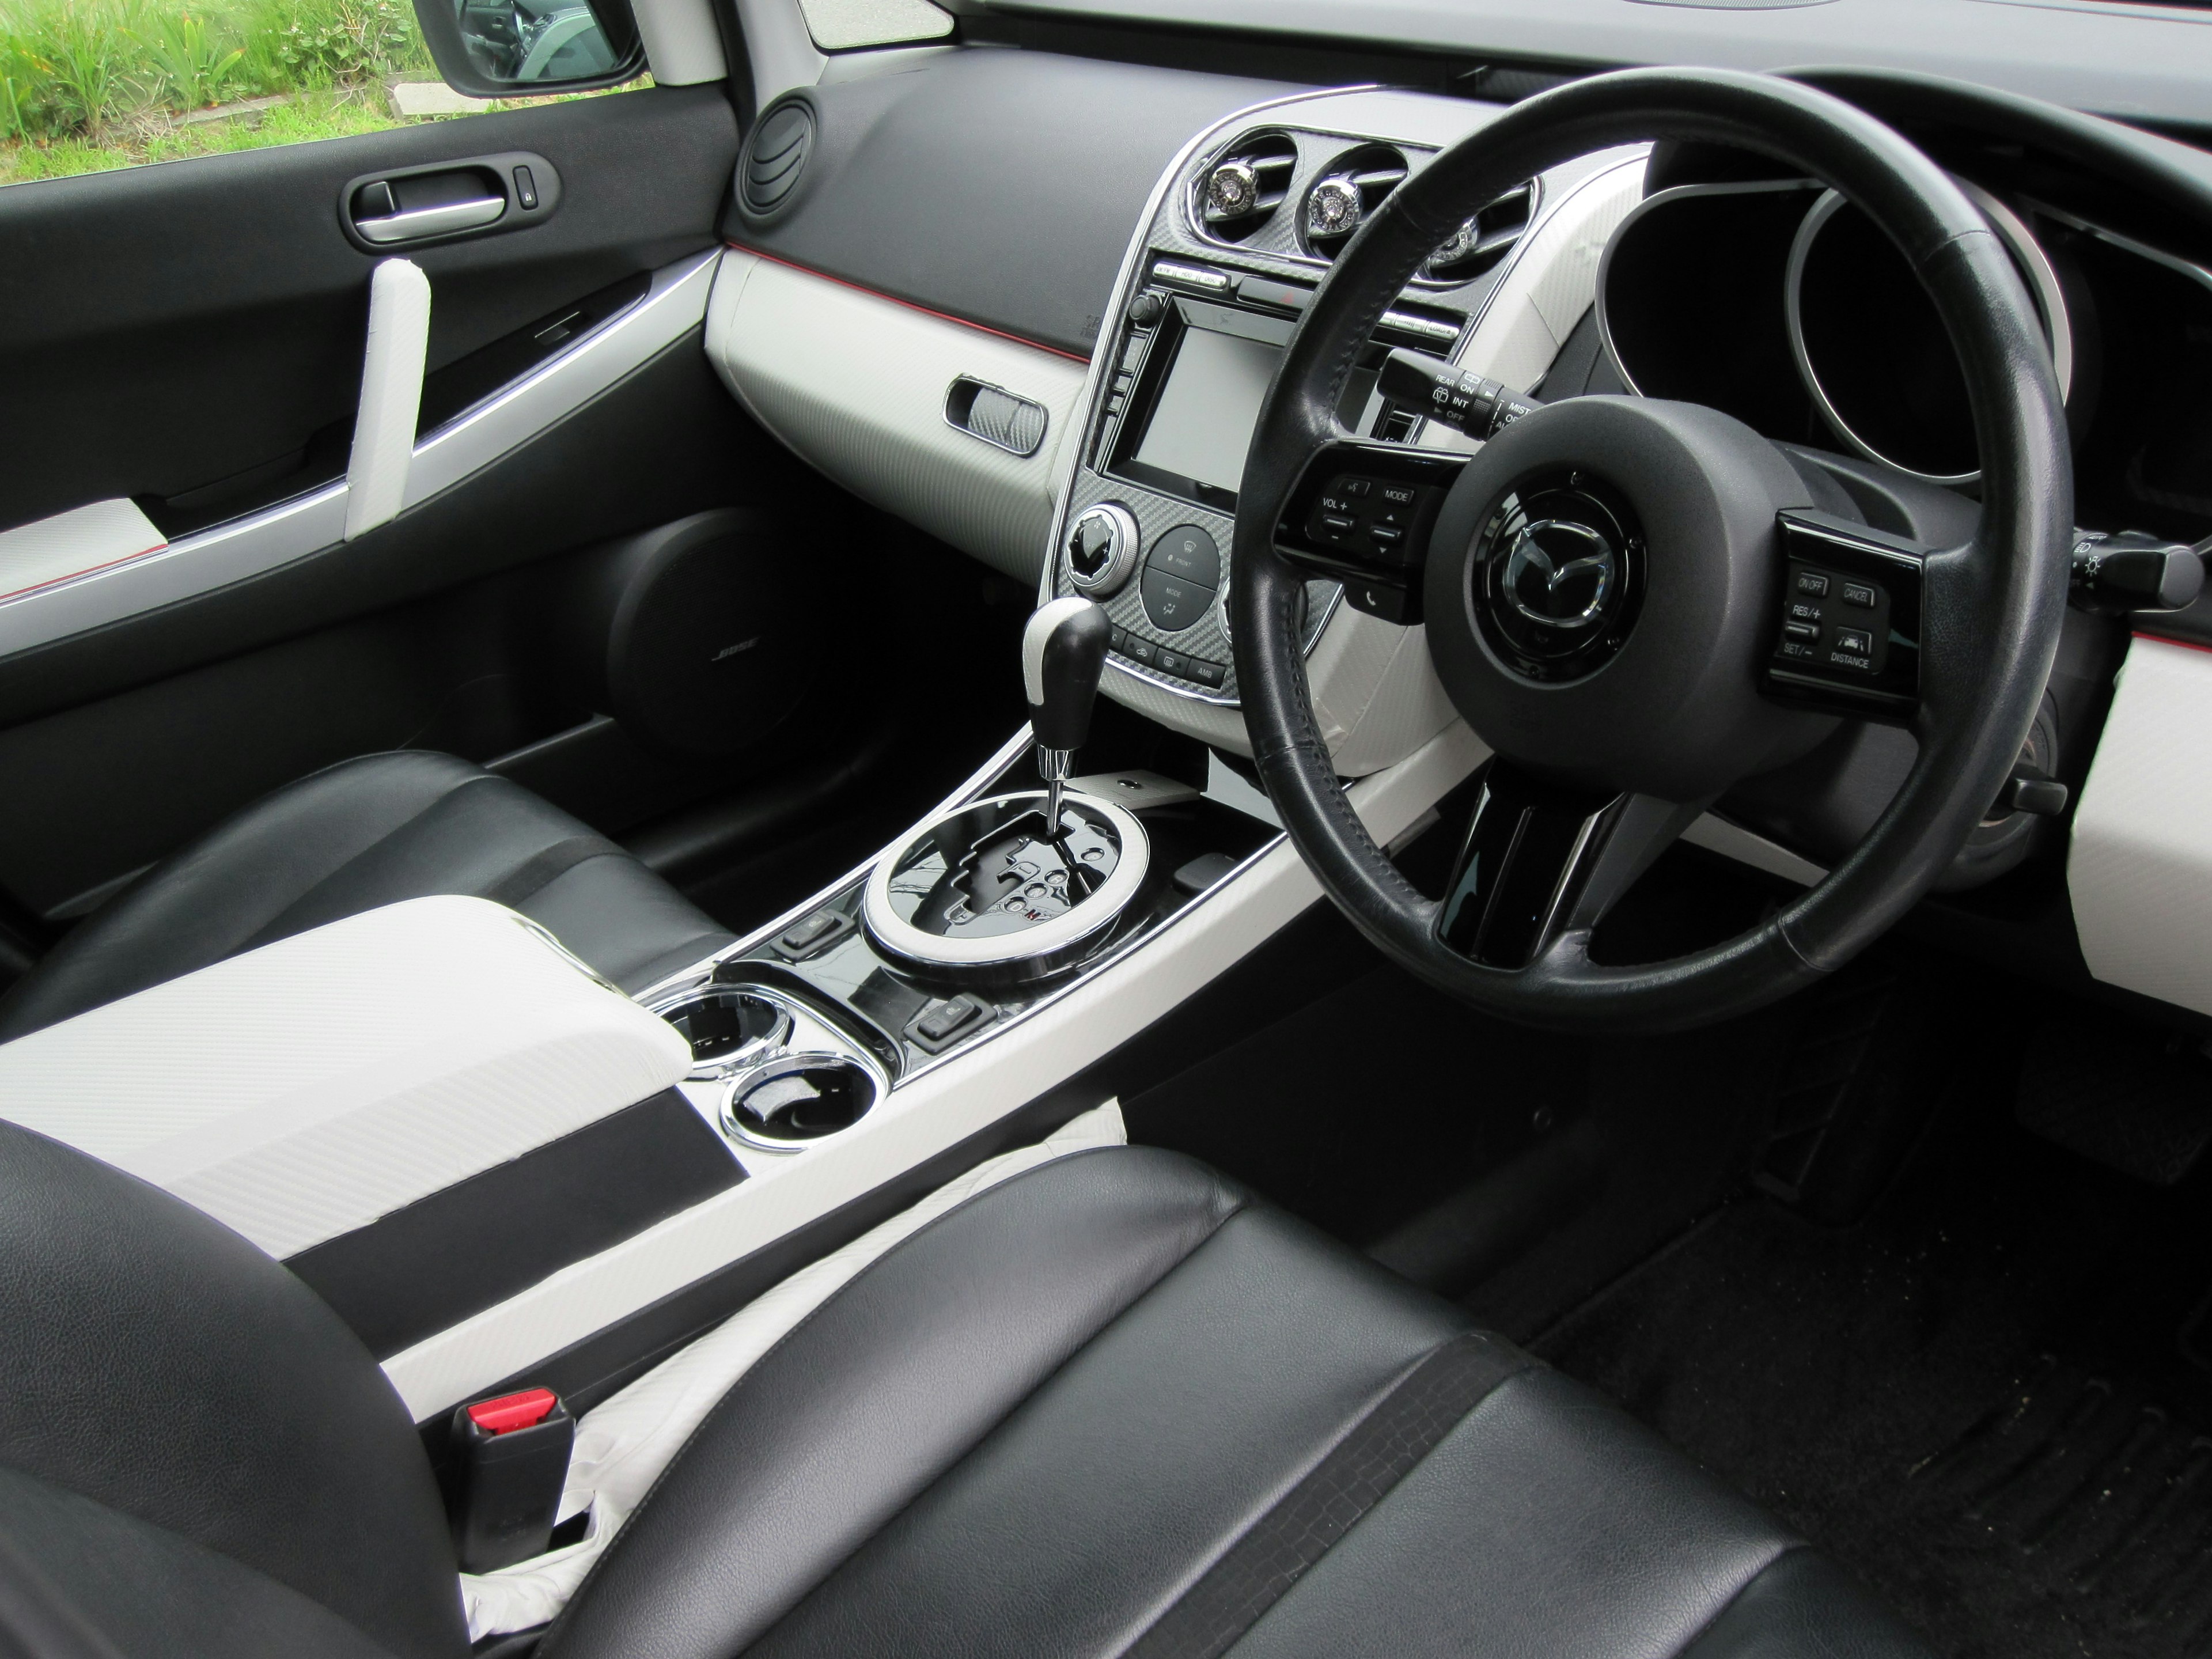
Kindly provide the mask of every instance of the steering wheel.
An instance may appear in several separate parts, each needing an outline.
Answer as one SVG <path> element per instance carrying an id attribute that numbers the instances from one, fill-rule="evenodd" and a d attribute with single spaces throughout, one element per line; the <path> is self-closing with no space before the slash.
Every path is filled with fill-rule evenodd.
<path id="1" fill-rule="evenodd" d="M 2000 241 L 1958 185 L 1898 133 L 1836 97 L 1790 80 L 1731 71 L 1648 70 L 1581 79 L 1516 105 L 1407 180 L 1345 248 L 1307 309 L 1261 408 L 1243 477 L 1233 547 L 1234 663 L 1256 763 L 1289 836 L 1329 895 L 1364 936 L 1409 971 L 1486 1012 L 1553 1028 L 1659 1031 L 1712 1023 L 1777 999 L 1840 966 L 1895 922 L 1950 864 L 2014 765 L 2051 670 L 2065 604 L 2073 485 L 2062 403 L 2033 304 Z M 1550 167 L 1605 148 L 1650 138 L 1704 142 L 1763 154 L 1832 186 L 1865 211 L 1904 253 L 1939 311 L 1966 374 L 1982 464 L 1982 518 L 1968 544 L 1927 549 L 1822 513 L 1790 460 L 1751 428 L 1710 407 L 1630 397 L 1580 397 L 1536 408 L 1498 432 L 1451 481 L 1435 515 L 1417 588 L 1435 668 L 1456 709 L 1492 750 L 1445 898 L 1429 901 L 1395 870 L 1352 811 L 1314 718 L 1297 635 L 1300 511 L 1330 479 L 1383 466 L 1390 447 L 1359 441 L 1337 418 L 1344 387 L 1381 319 L 1425 259 L 1480 205 Z M 1641 872 L 1733 782 L 1803 755 L 1848 717 L 1893 720 L 1915 733 L 1917 761 L 1863 843 L 1814 886 L 1753 930 L 1692 955 L 1642 967 L 1600 966 L 1589 954 L 1593 929 Z M 1807 598 L 1862 605 L 1868 627 L 1807 647 L 1786 628 L 1790 606 Z"/>

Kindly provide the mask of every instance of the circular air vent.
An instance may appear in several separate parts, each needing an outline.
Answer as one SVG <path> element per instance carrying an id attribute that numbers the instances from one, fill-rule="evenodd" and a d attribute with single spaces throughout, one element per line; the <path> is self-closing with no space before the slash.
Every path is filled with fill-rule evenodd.
<path id="1" fill-rule="evenodd" d="M 1408 165 L 1402 153 L 1386 145 L 1368 145 L 1339 156 L 1306 191 L 1300 209 L 1298 229 L 1302 244 L 1314 256 L 1330 260 L 1406 177 Z"/>
<path id="2" fill-rule="evenodd" d="M 770 218 L 789 202 L 800 179 L 816 136 L 815 115 L 809 103 L 795 97 L 772 108 L 760 118 L 750 133 L 738 165 L 737 191 L 740 204 L 749 216 L 758 219 Z"/>
<path id="3" fill-rule="evenodd" d="M 1265 223 L 1286 196 L 1298 157 L 1295 143 L 1286 134 L 1254 133 L 1240 138 L 1200 173 L 1194 188 L 1194 213 L 1208 234 L 1232 243 L 1248 239 Z"/>
<path id="4" fill-rule="evenodd" d="M 1496 267 L 1527 231 L 1538 204 L 1538 187 L 1534 180 L 1498 198 L 1462 223 L 1424 264 L 1420 275 L 1427 281 L 1462 284 Z"/>

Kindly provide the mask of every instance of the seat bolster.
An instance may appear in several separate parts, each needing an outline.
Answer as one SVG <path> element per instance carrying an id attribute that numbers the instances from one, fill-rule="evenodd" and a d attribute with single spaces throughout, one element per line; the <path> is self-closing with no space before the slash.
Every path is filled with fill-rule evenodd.
<path id="1" fill-rule="evenodd" d="M 1838 1564 L 1808 1548 L 1797 1548 L 1785 1553 L 1755 1577 L 1685 1652 L 1682 1659 L 1763 1659 L 1778 1653 L 1801 1659 L 1927 1659 L 1927 1650 L 1920 1638 L 1856 1584 Z"/>
<path id="2" fill-rule="evenodd" d="M 1069 1358 L 1194 1251 L 1247 1203 L 1246 1195 L 1195 1163 L 1171 1153 L 1119 1148 L 1059 1159 L 970 1200 L 888 1253 L 788 1336 L 726 1395 L 636 1512 L 544 1644 L 541 1659 L 724 1659 L 744 1648 L 988 1434 Z"/>
<path id="3" fill-rule="evenodd" d="M 0 1652 L 36 1654 L 42 1659 L 119 1659 L 153 1655 L 222 1656 L 222 1659 L 394 1659 L 394 1656 L 314 1601 L 233 1559 L 174 1533 L 11 1469 L 0 1468 Z"/>
<path id="4" fill-rule="evenodd" d="M 236 1233 L 162 1190 L 34 1133 L 0 1121 L 0 1464 L 216 1553 L 316 1602 L 407 1659 L 465 1653 L 466 1642 L 453 1549 L 440 1492 L 412 1424 L 392 1384 L 352 1332 L 293 1275 Z M 0 1527 L 27 1525 L 18 1498 L 0 1491 Z M 134 1653 L 225 1651 L 180 1644 L 128 1650 Z"/>

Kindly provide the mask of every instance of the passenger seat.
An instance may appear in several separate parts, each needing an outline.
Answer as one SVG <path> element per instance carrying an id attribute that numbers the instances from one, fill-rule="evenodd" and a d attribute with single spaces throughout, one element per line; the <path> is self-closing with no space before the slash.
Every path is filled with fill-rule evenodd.
<path id="1" fill-rule="evenodd" d="M 10 1040 L 245 951 L 386 904 L 435 894 L 475 896 L 503 903 L 540 923 L 604 977 L 633 993 L 729 944 L 732 936 L 623 848 L 521 787 L 448 755 L 402 750 L 348 760 L 275 791 L 162 861 L 74 928 L 0 1003 L 0 1041 Z"/>

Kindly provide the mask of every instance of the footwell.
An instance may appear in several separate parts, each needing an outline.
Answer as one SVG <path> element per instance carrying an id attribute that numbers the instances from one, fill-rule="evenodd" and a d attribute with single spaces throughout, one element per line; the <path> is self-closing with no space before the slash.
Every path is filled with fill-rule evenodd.
<path id="1" fill-rule="evenodd" d="M 2197 1315 L 2212 1279 L 2212 1187 L 2199 1170 L 2175 1188 L 2152 1188 L 2039 1142 L 2010 1121 L 2009 1086 L 1991 1086 L 1988 1100 L 1950 1108 L 1890 1194 L 1863 1224 L 1843 1230 L 1813 1226 L 1771 1198 L 1747 1199 L 1723 1211 L 1555 1327 L 1534 1345 L 1552 1362 L 1620 1399 L 1668 1437 L 1838 1557 L 1955 1659 L 2106 1655 L 2155 1659 L 2212 1654 L 2212 1376 L 2192 1356 L 2204 1346 Z"/>

